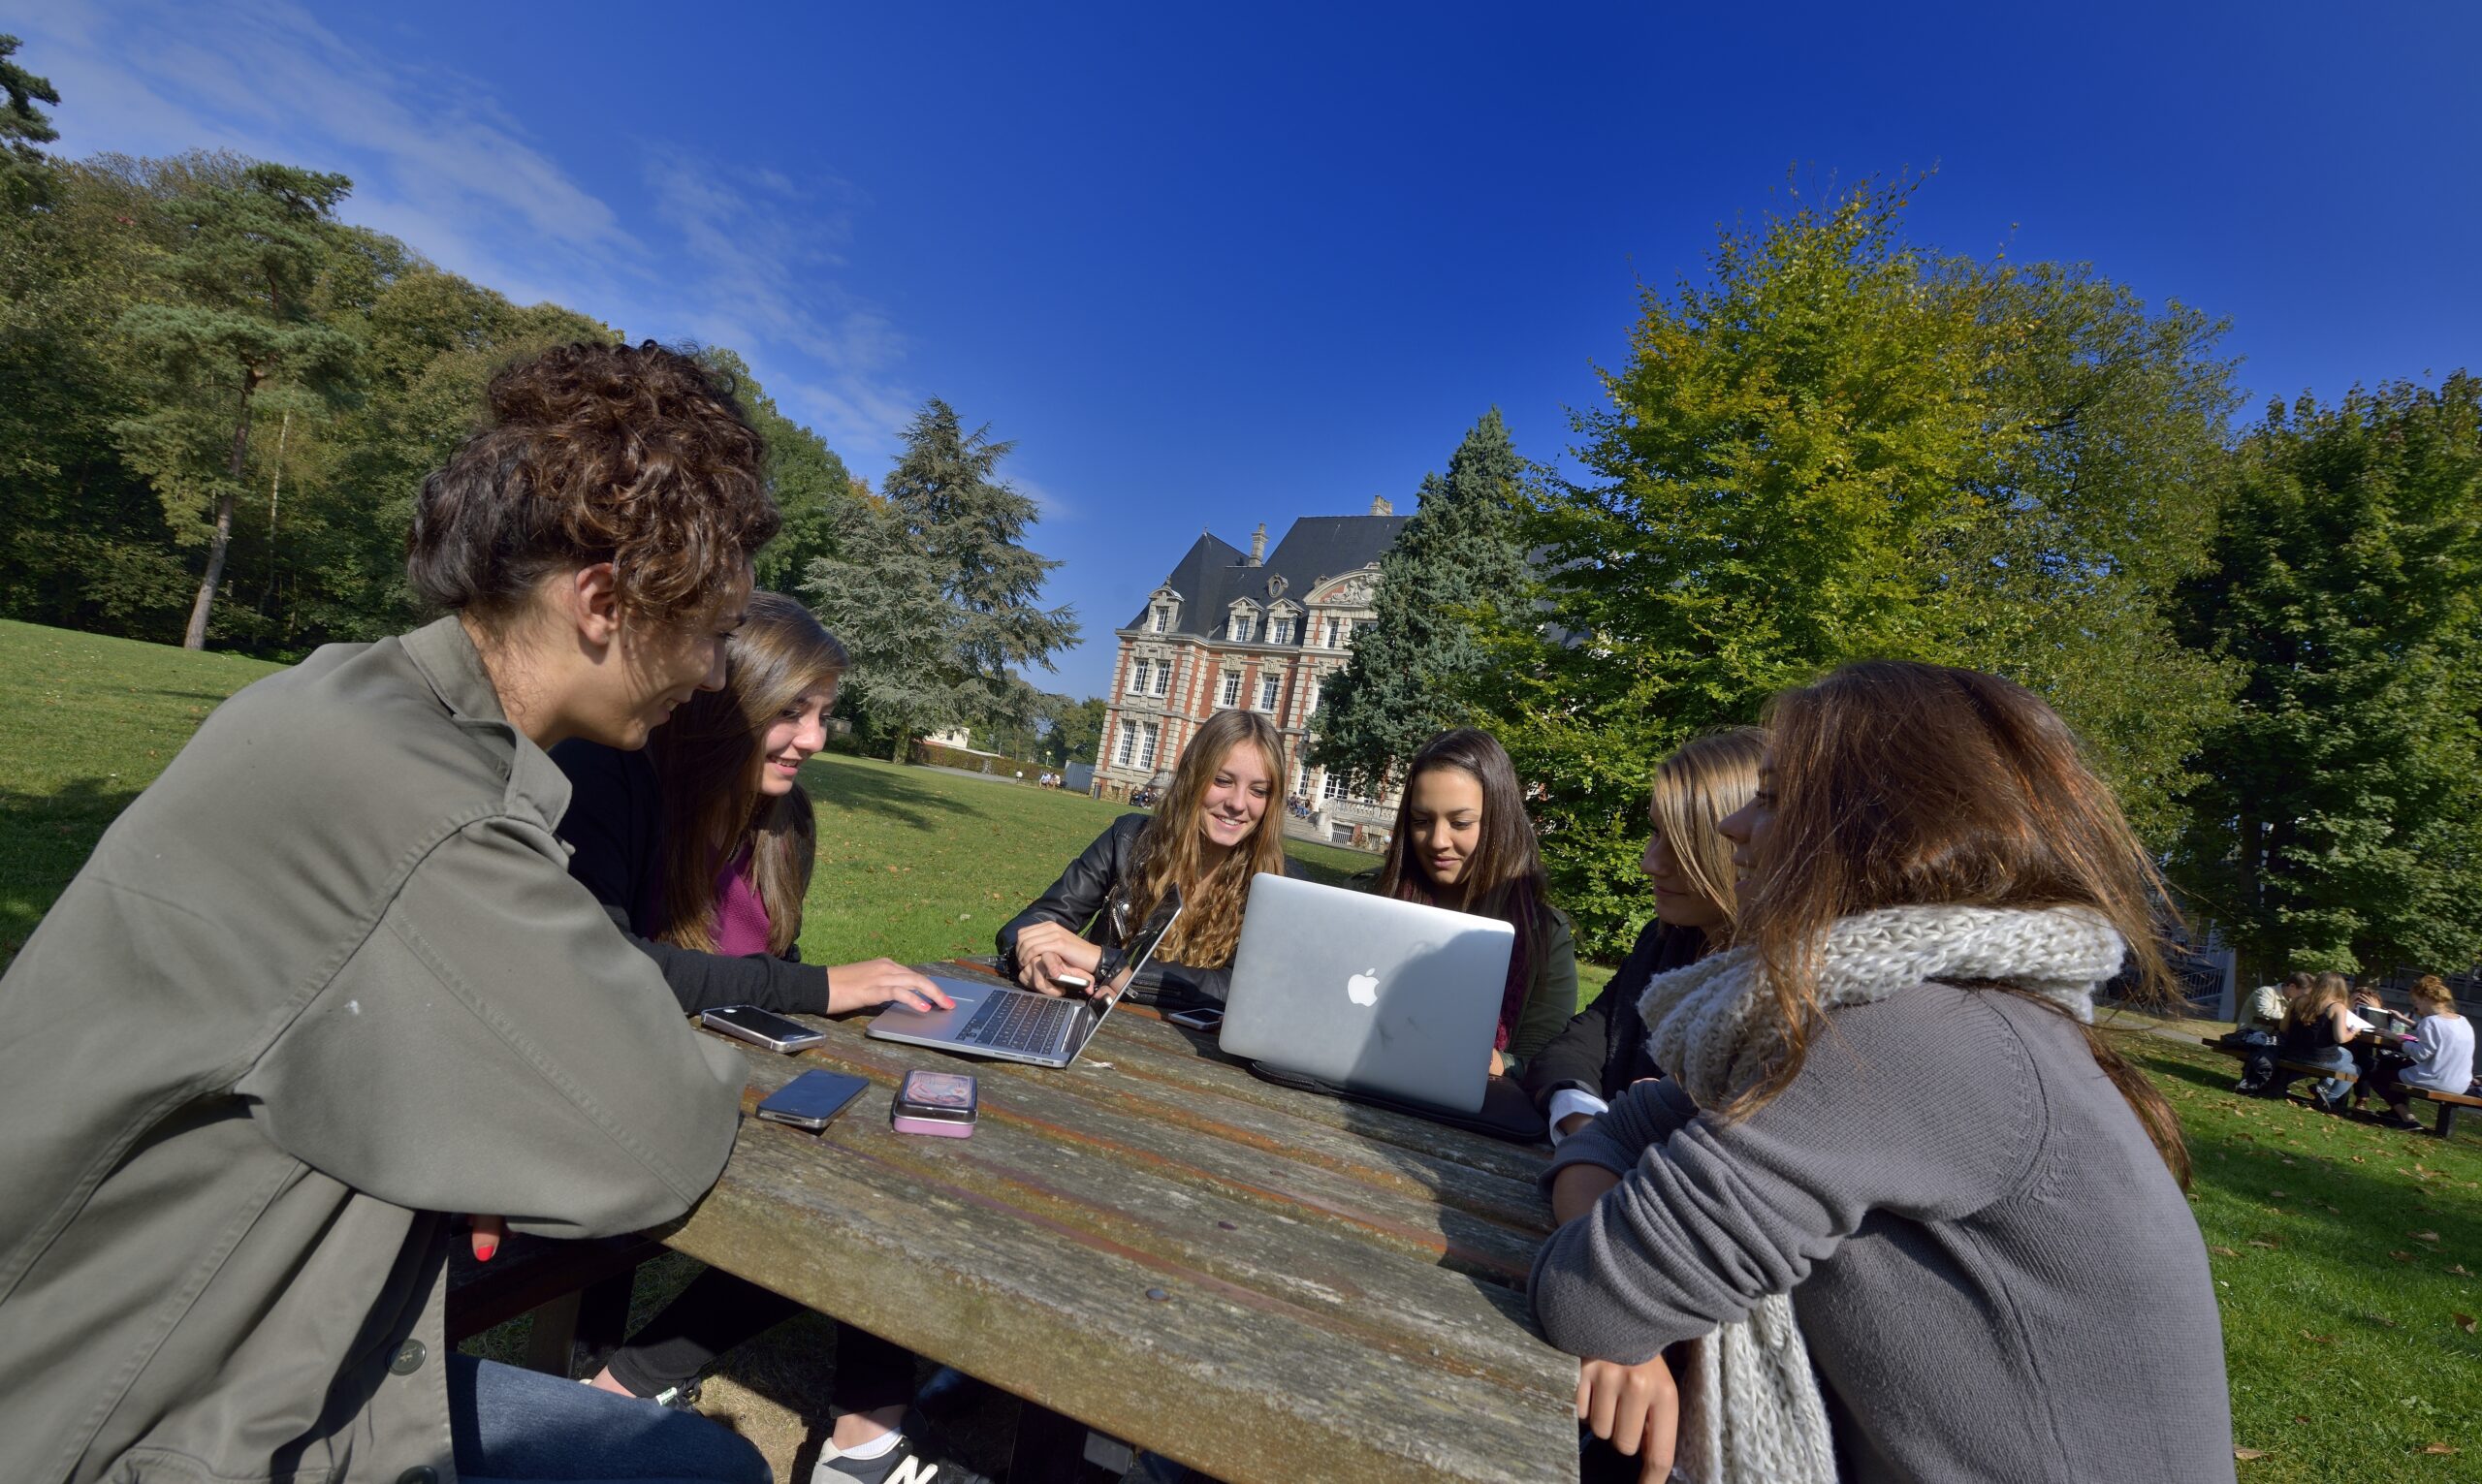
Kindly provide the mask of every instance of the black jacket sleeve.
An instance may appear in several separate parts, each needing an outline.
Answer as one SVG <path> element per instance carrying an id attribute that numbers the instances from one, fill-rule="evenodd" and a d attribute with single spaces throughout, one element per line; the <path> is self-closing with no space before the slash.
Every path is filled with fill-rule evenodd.
<path id="1" fill-rule="evenodd" d="M 1646 1031 L 1636 1005 L 1653 976 L 1695 961 L 1703 944 L 1697 931 L 1671 928 L 1650 920 L 1604 992 L 1523 1069 L 1523 1087 L 1539 1107 L 1547 1108 L 1552 1092 L 1570 1087 L 1606 1099 L 1613 1098 L 1640 1074 L 1651 1075 L 1654 1070 L 1643 1050 Z"/>
<path id="2" fill-rule="evenodd" d="M 1019 932 L 1037 922 L 1059 923 L 1094 942 L 1106 942 L 1110 932 L 1103 911 L 1115 889 L 1134 875 L 1137 844 L 1151 816 L 1134 813 L 1121 817 L 1070 864 L 1049 889 L 1000 929 L 996 936 L 999 974 L 1014 980 L 1021 968 L 1014 952 Z M 1138 1003 L 1224 1003 L 1228 995 L 1230 966 L 1203 967 L 1157 959 L 1138 974 L 1129 995 Z M 1287 858 L 1284 874 L 1296 879 L 1303 874 L 1297 864 Z"/>
<path id="3" fill-rule="evenodd" d="M 644 756 L 575 740 L 556 745 L 551 754 L 571 781 L 572 797 L 557 833 L 571 846 L 570 874 L 592 893 L 623 936 L 654 962 L 684 1011 L 692 1012 L 733 1004 L 751 1004 L 780 1012 L 824 1014 L 829 1006 L 826 970 L 765 955 L 731 957 L 682 948 L 643 934 L 661 931 L 661 924 L 635 921 L 654 898 L 662 855 L 657 785 L 652 763 Z"/>

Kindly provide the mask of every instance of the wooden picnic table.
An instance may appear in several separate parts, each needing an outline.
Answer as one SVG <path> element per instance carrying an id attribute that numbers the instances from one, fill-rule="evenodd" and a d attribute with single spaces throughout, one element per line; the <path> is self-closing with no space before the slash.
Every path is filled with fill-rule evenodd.
<path id="1" fill-rule="evenodd" d="M 1071 1068 L 1042 1069 L 866 1039 L 867 1018 L 815 1022 L 832 1039 L 794 1058 L 750 1048 L 747 1109 L 804 1070 L 820 1067 L 867 1076 L 875 1086 L 819 1136 L 748 1120 L 716 1187 L 662 1242 L 1026 1399 L 1030 1419 L 1050 1412 L 1229 1481 L 1574 1480 L 1575 1363 L 1534 1333 L 1522 1283 L 1550 1217 L 1534 1185 L 1544 1153 L 1389 1112 L 1272 1086 L 1217 1053 L 1213 1039 L 1125 1003 Z M 896 1135 L 887 1123 L 891 1089 L 914 1066 L 969 1070 L 980 1078 L 980 1121 L 970 1139 Z M 990 979 L 976 966 L 938 964 L 939 974 Z"/>

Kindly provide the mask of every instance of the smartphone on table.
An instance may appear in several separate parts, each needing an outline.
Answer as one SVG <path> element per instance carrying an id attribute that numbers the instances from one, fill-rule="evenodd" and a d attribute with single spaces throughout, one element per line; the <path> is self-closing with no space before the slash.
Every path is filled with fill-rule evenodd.
<path id="1" fill-rule="evenodd" d="M 971 1137 L 978 1115 L 978 1084 L 972 1075 L 917 1068 L 908 1071 L 895 1093 L 891 1107 L 891 1123 L 895 1132 L 948 1137 Z"/>
<path id="2" fill-rule="evenodd" d="M 1218 1031 L 1225 1017 L 1225 1011 L 1208 1006 L 1167 1013 L 1163 1018 L 1171 1024 L 1205 1032 Z"/>
<path id="3" fill-rule="evenodd" d="M 700 1012 L 700 1024 L 727 1035 L 781 1053 L 791 1053 L 828 1040 L 826 1034 L 786 1017 L 750 1005 L 732 1005 Z"/>
<path id="4" fill-rule="evenodd" d="M 870 1086 L 864 1077 L 814 1069 L 798 1076 L 759 1104 L 755 1115 L 761 1120 L 813 1131 L 820 1130 Z"/>

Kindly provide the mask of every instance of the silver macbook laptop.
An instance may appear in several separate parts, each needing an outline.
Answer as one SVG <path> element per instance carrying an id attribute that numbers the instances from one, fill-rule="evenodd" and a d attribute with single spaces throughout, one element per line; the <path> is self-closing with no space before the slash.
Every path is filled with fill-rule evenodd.
<path id="1" fill-rule="evenodd" d="M 1219 1042 L 1225 1052 L 1346 1088 L 1471 1114 L 1480 1109 L 1515 931 L 1503 921 L 1261 873 L 1253 880 Z"/>
<path id="2" fill-rule="evenodd" d="M 1178 917 L 1178 903 L 1131 941 L 1114 980 L 1085 996 L 1050 996 L 1029 991 L 935 976 L 929 977 L 955 1001 L 951 1010 L 924 1012 L 892 1005 L 874 1020 L 866 1032 L 871 1037 L 938 1048 L 961 1054 L 1062 1068 L 1074 1061 Z"/>

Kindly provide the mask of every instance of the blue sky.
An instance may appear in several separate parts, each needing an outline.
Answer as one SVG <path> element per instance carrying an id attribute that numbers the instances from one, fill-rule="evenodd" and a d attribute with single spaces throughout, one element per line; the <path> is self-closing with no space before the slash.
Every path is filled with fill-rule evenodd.
<path id="1" fill-rule="evenodd" d="M 1030 544 L 1063 562 L 1047 596 L 1077 607 L 1089 640 L 1037 683 L 1086 695 L 1108 679 L 1111 634 L 1203 527 L 1244 544 L 1253 526 L 1411 498 L 1483 409 L 1502 407 L 1523 455 L 1554 459 L 1624 345 L 1639 289 L 1698 273 L 1719 224 L 1777 209 L 1790 170 L 1810 183 L 1936 166 L 1910 217 L 1914 237 L 1955 251 L 2087 262 L 2155 301 L 2176 298 L 2226 318 L 2251 400 L 2482 365 L 2481 7 L 2447 4 L 2078 7 L 1595 4 L 1511 6 L 683 6 L 436 3 L 392 8 L 0 1 L 0 28 L 25 38 L 19 60 L 59 86 L 64 152 L 223 146 L 354 176 L 347 214 L 522 300 L 556 299 L 643 336 L 706 339 L 742 349 L 779 401 L 875 483 L 912 408 L 938 395 L 1019 448 L 1005 469 L 1046 512 Z"/>

